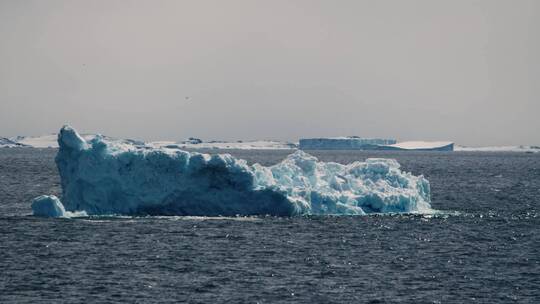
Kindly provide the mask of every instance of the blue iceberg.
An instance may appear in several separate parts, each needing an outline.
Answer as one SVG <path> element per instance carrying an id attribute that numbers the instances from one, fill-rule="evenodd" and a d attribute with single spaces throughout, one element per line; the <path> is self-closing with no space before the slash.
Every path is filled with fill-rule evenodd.
<path id="1" fill-rule="evenodd" d="M 52 195 L 51 196 L 47 195 L 43 195 L 33 199 L 31 206 L 35 216 L 46 217 L 63 217 L 66 215 L 66 211 L 64 207 L 60 201 L 56 196 Z"/>
<path id="2" fill-rule="evenodd" d="M 401 171 L 398 162 L 390 159 L 371 159 L 346 165 L 330 162 L 320 162 L 314 157 L 302 151 L 295 152 L 274 166 L 250 165 L 245 161 L 227 154 L 211 155 L 172 149 L 135 145 L 98 136 L 88 141 L 84 140 L 72 127 L 64 126 L 58 136 L 59 149 L 56 160 L 60 175 L 63 194 L 62 201 L 67 211 L 83 211 L 90 215 L 184 215 L 207 216 L 263 215 L 287 216 L 309 214 L 360 214 L 395 212 L 422 213 L 430 211 L 430 185 L 425 178 Z"/>

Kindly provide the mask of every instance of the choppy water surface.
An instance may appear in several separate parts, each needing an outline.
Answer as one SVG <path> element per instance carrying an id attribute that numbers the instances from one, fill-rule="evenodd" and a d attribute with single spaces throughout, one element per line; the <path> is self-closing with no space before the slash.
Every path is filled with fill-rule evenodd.
<path id="1" fill-rule="evenodd" d="M 0 149 L 0 303 L 48 302 L 52 303 L 97 302 L 177 302 L 210 303 L 223 302 L 270 303 L 279 302 L 302 303 L 386 303 L 391 302 L 430 303 L 540 303 L 540 154 L 487 153 L 320 151 L 312 152 L 322 160 L 346 163 L 371 157 L 395 157 L 407 171 L 426 176 L 431 182 L 433 207 L 444 212 L 435 216 L 393 215 L 382 216 L 218 218 L 181 217 L 41 219 L 30 216 L 30 199 L 41 194 L 60 194 L 59 179 L 53 159 L 56 151 L 52 149 Z M 267 165 L 279 162 L 289 151 L 231 151 L 236 156 Z"/>

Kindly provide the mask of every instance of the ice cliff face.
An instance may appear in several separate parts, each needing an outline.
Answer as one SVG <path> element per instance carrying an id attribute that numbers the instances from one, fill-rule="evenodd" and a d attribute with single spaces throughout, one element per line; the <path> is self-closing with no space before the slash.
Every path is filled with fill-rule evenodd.
<path id="1" fill-rule="evenodd" d="M 98 136 L 87 142 L 71 127 L 65 126 L 58 135 L 59 149 L 56 159 L 60 175 L 63 192 L 62 201 L 67 211 L 84 211 L 89 214 L 164 215 L 199 215 L 203 216 L 258 215 L 270 215 L 285 216 L 305 214 L 363 214 L 377 212 L 426 212 L 430 210 L 430 188 L 427 180 L 401 171 L 396 160 L 378 159 L 369 159 L 365 162 L 355 162 L 347 165 L 319 162 L 316 158 L 299 150 L 278 164 L 267 167 L 257 164 L 250 166 L 243 160 L 237 159 L 227 154 L 209 155 L 170 149 L 155 149 L 131 145 L 124 142 L 110 141 Z"/>
<path id="2" fill-rule="evenodd" d="M 315 138 L 299 139 L 299 148 L 303 150 L 346 150 L 350 149 L 357 150 L 355 149 L 366 150 L 375 149 L 379 146 L 382 146 L 396 144 L 396 140 L 392 139 L 387 139 L 350 137 L 337 137 L 333 138 Z"/>

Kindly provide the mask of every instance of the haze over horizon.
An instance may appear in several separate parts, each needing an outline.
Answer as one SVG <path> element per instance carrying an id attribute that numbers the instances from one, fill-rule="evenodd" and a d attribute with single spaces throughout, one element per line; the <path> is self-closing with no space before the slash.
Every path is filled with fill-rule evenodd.
<path id="1" fill-rule="evenodd" d="M 99 133 L 111 136 L 149 140 L 179 140 L 192 136 L 204 139 L 243 140 L 256 139 L 296 140 L 303 137 L 344 136 L 384 137 L 402 140 L 450 140 L 462 145 L 540 145 L 540 55 L 540 0 L 377 1 L 39 1 L 0 0 L 0 136 L 39 135 L 56 132 L 67 122 L 82 133 Z"/>

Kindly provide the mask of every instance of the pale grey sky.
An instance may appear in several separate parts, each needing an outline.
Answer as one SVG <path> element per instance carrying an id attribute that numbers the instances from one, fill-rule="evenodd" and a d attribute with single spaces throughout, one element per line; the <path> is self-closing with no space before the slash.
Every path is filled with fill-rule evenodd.
<path id="1" fill-rule="evenodd" d="M 342 1 L 338 0 L 194 1 L 40 1 L 0 0 L 0 136 L 35 135 L 55 132 L 66 122 L 83 132 L 97 132 L 113 136 L 146 139 L 182 139 L 191 135 L 207 139 L 296 139 L 300 137 L 354 135 L 373 137 L 392 137 L 402 140 L 453 140 L 464 145 L 495 145 L 540 144 L 540 0 L 450 0 Z"/>

